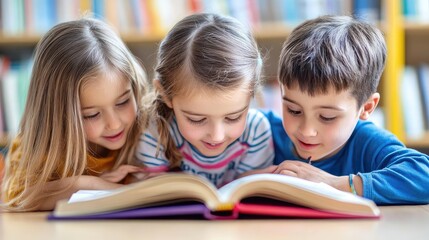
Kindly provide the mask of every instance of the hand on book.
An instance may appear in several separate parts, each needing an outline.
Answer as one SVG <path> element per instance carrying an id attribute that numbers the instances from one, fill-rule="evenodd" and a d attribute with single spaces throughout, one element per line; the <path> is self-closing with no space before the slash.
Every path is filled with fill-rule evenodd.
<path id="1" fill-rule="evenodd" d="M 322 182 L 340 190 L 344 191 L 349 192 L 349 185 L 347 176 L 336 176 L 322 170 L 310 164 L 303 162 L 299 161 L 287 160 L 289 161 L 284 161 L 276 167 L 278 168 L 273 171 L 274 174 L 279 174 L 291 176 L 296 177 L 318 183 Z"/>
<path id="2" fill-rule="evenodd" d="M 138 173 L 144 171 L 144 168 L 136 166 L 130 165 L 121 165 L 116 169 L 109 172 L 106 172 L 100 175 L 100 179 L 101 178 L 106 181 L 114 183 L 117 183 L 130 181 L 131 180 L 126 177 L 133 173 Z"/>
<path id="3" fill-rule="evenodd" d="M 160 175 L 165 174 L 170 171 L 173 171 L 164 165 L 160 165 L 162 166 L 150 167 L 139 167 L 139 171 L 135 172 L 130 172 L 126 177 L 124 181 L 124 184 L 129 184 L 152 178 Z"/>

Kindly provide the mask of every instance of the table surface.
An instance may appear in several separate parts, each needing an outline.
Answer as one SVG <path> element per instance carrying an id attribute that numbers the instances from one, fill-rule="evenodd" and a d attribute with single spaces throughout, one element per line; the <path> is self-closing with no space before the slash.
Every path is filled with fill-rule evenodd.
<path id="1" fill-rule="evenodd" d="M 48 212 L 16 213 L 0 213 L 0 240 L 41 239 L 45 240 L 56 239 L 92 239 L 96 240 L 119 239 L 212 239 L 221 240 L 236 239 L 262 239 L 266 240 L 277 239 L 357 239 L 361 240 L 374 239 L 387 239 L 391 240 L 398 239 L 429 239 L 429 205 L 415 205 L 411 206 L 386 206 L 380 207 L 382 215 L 380 219 L 348 219 L 344 220 L 328 219 L 273 219 L 212 221 L 202 220 L 102 220 L 68 221 L 47 221 Z"/>

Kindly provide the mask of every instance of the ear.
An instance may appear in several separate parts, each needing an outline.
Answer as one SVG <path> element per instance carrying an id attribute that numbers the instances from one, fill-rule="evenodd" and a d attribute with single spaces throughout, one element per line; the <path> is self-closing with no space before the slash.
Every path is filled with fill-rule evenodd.
<path id="1" fill-rule="evenodd" d="M 154 79 L 153 81 L 153 85 L 160 95 L 161 95 L 162 99 L 166 105 L 170 108 L 173 108 L 171 100 L 166 96 L 165 91 L 160 82 L 158 79 Z"/>
<path id="2" fill-rule="evenodd" d="M 378 93 L 373 93 L 366 102 L 365 102 L 361 108 L 361 112 L 359 118 L 362 120 L 367 120 L 373 111 L 374 111 L 378 104 L 380 99 L 380 94 Z"/>

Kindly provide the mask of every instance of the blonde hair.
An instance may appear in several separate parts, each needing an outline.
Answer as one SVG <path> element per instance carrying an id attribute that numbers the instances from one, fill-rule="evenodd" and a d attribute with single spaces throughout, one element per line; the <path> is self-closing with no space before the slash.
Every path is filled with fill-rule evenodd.
<path id="1" fill-rule="evenodd" d="M 179 166 L 182 157 L 169 132 L 169 124 L 173 116 L 173 111 L 163 102 L 163 97 L 170 100 L 180 94 L 188 94 L 196 91 L 210 89 L 216 91 L 224 91 L 236 88 L 246 83 L 249 88 L 249 93 L 253 94 L 260 89 L 262 83 L 261 74 L 263 63 L 256 43 L 250 31 L 234 18 L 220 15 L 203 13 L 191 15 L 178 22 L 161 42 L 158 53 L 155 71 L 155 80 L 162 89 L 158 89 L 157 96 L 151 116 L 156 117 L 161 145 L 164 146 L 166 159 L 169 159 L 172 168 Z"/>
<path id="2" fill-rule="evenodd" d="M 23 186 L 23 192 L 5 202 L 5 207 L 12 210 L 19 211 L 36 209 L 42 197 L 43 187 L 46 182 L 67 177 L 82 175 L 86 167 L 88 147 L 83 126 L 79 96 L 79 92 L 84 82 L 107 71 L 113 71 L 120 74 L 130 81 L 137 105 L 137 118 L 128 135 L 126 143 L 119 152 L 114 168 L 133 160 L 135 148 L 140 134 L 147 124 L 147 116 L 145 95 L 148 89 L 146 77 L 143 68 L 115 32 L 106 24 L 101 21 L 89 18 L 62 23 L 55 26 L 43 36 L 36 48 L 30 86 L 24 114 L 20 124 L 20 128 L 17 136 L 21 141 L 20 145 L 22 152 L 15 172 L 11 172 L 10 162 L 6 168 L 2 190 L 3 197 L 12 186 Z"/>

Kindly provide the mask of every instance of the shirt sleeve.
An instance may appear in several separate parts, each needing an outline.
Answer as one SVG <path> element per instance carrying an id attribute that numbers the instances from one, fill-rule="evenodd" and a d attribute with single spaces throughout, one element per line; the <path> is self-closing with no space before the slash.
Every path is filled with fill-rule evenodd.
<path id="1" fill-rule="evenodd" d="M 252 170 L 265 168 L 273 164 L 274 156 L 274 151 L 273 142 L 270 124 L 266 117 L 261 113 L 253 109 L 250 109 L 247 117 L 246 128 L 243 134 L 240 138 L 240 141 L 248 146 L 247 153 L 243 157 L 239 164 L 237 173 L 240 174 Z"/>
<path id="2" fill-rule="evenodd" d="M 362 147 L 358 151 L 363 153 L 363 171 L 358 173 L 363 182 L 363 196 L 373 200 L 378 204 L 425 204 L 429 203 L 429 192 L 426 187 L 429 186 L 429 156 L 415 150 L 406 147 L 392 134 L 382 129 L 378 129 L 371 124 L 366 126 L 361 132 L 364 136 L 359 137 L 366 140 L 356 145 Z"/>
<path id="3" fill-rule="evenodd" d="M 139 164 L 143 164 L 147 167 L 155 167 L 163 165 L 169 166 L 169 163 L 165 156 L 164 147 L 160 145 L 159 140 L 159 135 L 154 124 L 151 124 L 148 129 L 141 134 L 138 145 L 136 151 L 136 158 Z"/>

